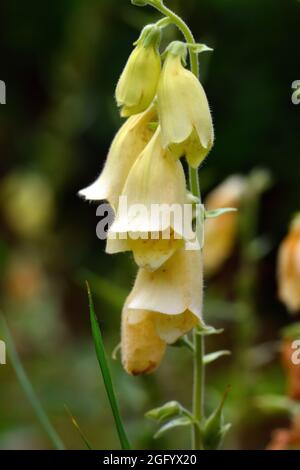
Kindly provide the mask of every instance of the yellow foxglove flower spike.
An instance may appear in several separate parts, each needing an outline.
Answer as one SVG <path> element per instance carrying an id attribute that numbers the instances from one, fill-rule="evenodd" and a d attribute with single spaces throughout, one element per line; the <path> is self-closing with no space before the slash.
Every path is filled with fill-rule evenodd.
<path id="1" fill-rule="evenodd" d="M 300 310 L 300 214 L 297 214 L 293 220 L 288 235 L 282 243 L 279 251 L 278 262 L 278 274 L 279 292 L 278 292 L 280 300 L 284 303 L 291 312 L 296 312 Z"/>
<path id="2" fill-rule="evenodd" d="M 105 165 L 100 175 L 94 183 L 83 190 L 79 191 L 79 195 L 83 197 L 87 200 L 95 201 L 106 200 L 112 205 L 116 212 L 119 198 L 130 170 L 139 155 L 147 145 L 153 135 L 153 132 L 150 127 L 150 123 L 157 118 L 156 110 L 154 106 L 150 106 L 145 112 L 135 116 L 130 117 L 121 128 L 115 137 L 109 151 Z"/>
<path id="3" fill-rule="evenodd" d="M 136 43 L 136 47 L 131 54 L 118 82 L 116 90 L 116 100 L 119 107 L 121 107 L 121 117 L 127 117 L 142 112 L 151 104 L 156 94 L 158 82 L 161 71 L 161 58 L 158 50 L 161 34 L 160 28 L 155 25 L 148 25 L 143 30 L 141 36 Z"/>
<path id="4" fill-rule="evenodd" d="M 161 362 L 165 349 L 166 344 L 172 344 L 200 323 L 203 325 L 202 314 L 202 298 L 203 282 L 201 274 L 201 251 L 187 251 L 183 249 L 175 253 L 171 259 L 162 267 L 153 273 L 141 268 L 139 272 L 134 287 L 126 302 L 123 312 L 122 329 L 122 361 L 126 371 L 134 375 L 152 372 Z"/>
<path id="5" fill-rule="evenodd" d="M 238 212 L 230 212 L 216 218 L 205 220 L 205 243 L 203 252 L 204 256 L 204 267 L 206 275 L 213 275 L 230 256 L 233 250 L 236 240 L 238 228 Z M 234 175 L 228 178 L 208 195 L 205 202 L 205 209 L 212 210 L 227 207 L 239 208 L 243 197 L 247 189 L 247 180 L 242 176 L 238 175 Z"/>
<path id="6" fill-rule="evenodd" d="M 187 46 L 177 41 L 169 45 L 166 54 L 166 58 L 159 82 L 157 95 L 158 101 L 158 107 L 162 136 L 162 143 L 164 147 L 170 147 L 172 151 L 178 157 L 185 155 L 189 164 L 193 167 L 197 168 L 212 148 L 214 140 L 214 133 L 212 119 L 206 95 L 202 86 L 198 79 L 188 70 L 182 65 L 186 55 Z"/>
<path id="7" fill-rule="evenodd" d="M 132 250 L 136 261 L 139 266 L 154 270 L 161 266 L 184 242 L 185 228 L 183 222 L 184 205 L 186 201 L 186 184 L 184 172 L 180 161 L 174 159 L 168 149 L 163 149 L 161 142 L 160 128 L 158 128 L 150 142 L 133 165 L 125 184 L 115 220 L 109 231 L 106 252 L 113 253 Z"/>

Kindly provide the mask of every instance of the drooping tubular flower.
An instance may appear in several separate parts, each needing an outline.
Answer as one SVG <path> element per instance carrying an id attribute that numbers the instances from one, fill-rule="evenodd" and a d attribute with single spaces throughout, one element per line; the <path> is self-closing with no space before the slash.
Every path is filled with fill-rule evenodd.
<path id="1" fill-rule="evenodd" d="M 172 344 L 198 324 L 203 324 L 202 315 L 202 300 L 203 282 L 201 272 L 201 251 L 189 251 L 180 249 L 161 267 L 153 273 L 145 269 L 140 269 L 134 287 L 125 304 L 122 315 L 122 362 L 127 372 L 134 375 L 149 373 L 159 366 L 165 351 L 166 344 Z"/>
<path id="2" fill-rule="evenodd" d="M 184 172 L 180 161 L 175 159 L 168 149 L 162 149 L 160 128 L 158 127 L 152 139 L 136 161 L 129 174 L 122 192 L 115 220 L 109 231 L 106 250 L 109 254 L 124 251 L 133 251 L 135 261 L 139 266 L 154 270 L 160 267 L 178 248 L 184 244 L 185 228 L 183 221 L 184 205 L 186 201 L 186 184 Z"/>
<path id="3" fill-rule="evenodd" d="M 110 148 L 106 162 L 102 172 L 95 182 L 91 185 L 83 190 L 79 191 L 79 195 L 88 200 L 94 201 L 107 200 L 116 211 L 121 193 L 130 170 L 139 155 L 148 143 L 153 135 L 153 132 L 150 127 L 150 123 L 157 118 L 157 112 L 154 106 L 150 106 L 145 112 L 129 118 L 121 128 L 115 137 Z"/>
<path id="4" fill-rule="evenodd" d="M 207 275 L 213 275 L 231 255 L 236 241 L 238 226 L 238 212 L 231 212 L 216 218 L 205 220 L 205 244 L 203 252 L 204 256 L 204 267 Z M 247 186 L 246 180 L 243 176 L 235 175 L 227 179 L 207 196 L 205 203 L 206 210 L 213 210 L 226 207 L 239 208 Z"/>
<path id="5" fill-rule="evenodd" d="M 159 82 L 157 95 L 163 147 L 171 147 L 172 151 L 179 157 L 185 155 L 189 164 L 193 167 L 197 168 L 212 148 L 214 140 L 214 133 L 212 119 L 206 95 L 201 84 L 194 74 L 185 68 L 183 64 L 185 60 L 187 49 L 185 44 L 177 41 L 170 44 L 167 50 L 167 54 Z"/>
<path id="6" fill-rule="evenodd" d="M 160 28 L 155 25 L 148 25 L 143 30 L 140 37 L 135 43 L 136 47 L 131 54 L 118 82 L 116 90 L 116 100 L 119 107 L 121 107 L 121 116 L 126 117 L 142 112 L 151 104 L 156 94 L 158 82 L 161 70 L 161 58 L 158 50 L 161 34 Z"/>
<path id="7" fill-rule="evenodd" d="M 282 243 L 279 251 L 278 262 L 278 276 L 279 290 L 278 294 L 280 299 L 292 313 L 300 310 L 300 214 L 297 214 L 291 224 L 289 232 L 287 236 Z"/>
<path id="8" fill-rule="evenodd" d="M 148 374 L 154 371 L 158 366 L 160 364 L 166 349 L 166 343 L 161 339 L 157 333 L 151 312 L 143 311 L 139 311 L 140 315 L 138 322 L 135 318 L 131 320 L 131 315 L 132 311 L 127 309 L 126 304 L 125 305 L 122 314 L 121 336 L 122 338 L 122 361 L 124 369 L 131 375 L 137 375 Z"/>

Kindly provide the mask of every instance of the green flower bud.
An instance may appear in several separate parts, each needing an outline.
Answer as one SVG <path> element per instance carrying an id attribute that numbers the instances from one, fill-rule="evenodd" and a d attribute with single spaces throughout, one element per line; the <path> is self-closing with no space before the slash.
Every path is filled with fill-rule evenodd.
<path id="1" fill-rule="evenodd" d="M 163 421 L 170 418 L 181 415 L 183 411 L 183 407 L 178 402 L 174 401 L 170 401 L 162 406 L 151 410 L 147 412 L 145 416 L 150 419 L 157 421 Z"/>
<path id="2" fill-rule="evenodd" d="M 122 108 L 120 113 L 124 118 L 145 111 L 152 102 L 156 94 L 159 79 L 161 70 L 161 58 L 158 50 L 161 34 L 161 29 L 154 25 L 148 25 L 142 32 L 140 37 L 136 43 L 136 47 L 131 54 L 119 80 L 116 90 L 116 98 L 118 106 Z"/>

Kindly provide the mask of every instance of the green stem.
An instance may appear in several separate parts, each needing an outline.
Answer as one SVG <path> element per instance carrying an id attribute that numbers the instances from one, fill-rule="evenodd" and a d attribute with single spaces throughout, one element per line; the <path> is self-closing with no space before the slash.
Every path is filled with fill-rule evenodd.
<path id="1" fill-rule="evenodd" d="M 192 32 L 187 24 L 174 12 L 170 9 L 164 5 L 162 1 L 149 0 L 148 4 L 155 8 L 171 20 L 172 23 L 181 31 L 185 38 L 187 43 L 196 43 Z M 190 54 L 191 70 L 198 78 L 199 74 L 199 67 L 198 54 L 190 50 L 189 52 Z"/>
<path id="2" fill-rule="evenodd" d="M 205 367 L 204 362 L 205 348 L 204 335 L 200 335 L 196 328 L 193 333 L 194 351 L 194 357 L 193 362 L 194 366 L 193 377 L 193 411 L 194 417 L 196 421 L 200 426 L 195 425 L 193 429 L 192 440 L 192 450 L 200 450 L 203 448 L 201 432 L 201 426 L 202 422 L 204 418 L 204 409 L 205 387 Z"/>
<path id="3" fill-rule="evenodd" d="M 171 23 L 172 25 L 172 23 L 171 19 L 167 17 L 163 17 L 163 18 L 158 21 L 157 20 L 156 26 L 162 28 L 169 26 Z"/>
<path id="4" fill-rule="evenodd" d="M 56 431 L 52 425 L 37 396 L 22 364 L 14 344 L 14 342 L 4 316 L 0 312 L 0 323 L 2 326 L 5 333 L 8 352 L 8 354 L 20 384 L 27 398 L 33 409 L 40 424 L 49 438 L 56 450 L 64 450 L 64 445 Z"/>
<path id="5" fill-rule="evenodd" d="M 205 344 L 204 337 L 195 329 L 193 334 L 194 350 L 194 357 L 193 366 L 194 370 L 193 379 L 193 413 L 197 424 L 193 427 L 192 448 L 195 450 L 202 449 L 203 447 L 201 432 L 198 424 L 201 424 L 204 418 L 205 375 L 204 357 L 205 351 Z M 165 6 L 162 0 L 149 0 L 148 4 L 155 8 L 167 17 L 181 31 L 185 38 L 187 43 L 194 44 L 195 40 L 192 32 L 184 20 L 171 10 Z M 198 170 L 189 167 L 189 171 L 190 189 L 193 195 L 197 197 L 201 204 L 201 194 Z M 190 49 L 189 50 L 191 71 L 198 79 L 199 75 L 199 65 L 198 54 Z M 200 273 L 201 277 L 204 273 Z"/>

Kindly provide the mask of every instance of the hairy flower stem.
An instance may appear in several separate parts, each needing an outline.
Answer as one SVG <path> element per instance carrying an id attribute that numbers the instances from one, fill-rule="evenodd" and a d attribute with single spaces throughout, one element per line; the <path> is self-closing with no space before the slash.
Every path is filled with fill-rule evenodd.
<path id="1" fill-rule="evenodd" d="M 205 383 L 205 368 L 204 361 L 205 347 L 204 336 L 200 334 L 196 327 L 193 334 L 194 350 L 194 355 L 193 394 L 193 414 L 196 421 L 201 425 L 204 418 L 204 405 Z M 181 31 L 185 38 L 187 43 L 191 44 L 196 43 L 192 32 L 184 20 L 171 10 L 165 6 L 162 0 L 149 0 L 148 3 L 167 17 Z M 201 204 L 201 195 L 198 171 L 199 170 L 189 167 L 189 171 L 190 189 L 193 195 L 197 197 Z M 195 425 L 193 429 L 192 444 L 192 448 L 195 450 L 199 450 L 203 448 L 201 432 L 198 425 Z M 198 54 L 190 49 L 189 51 L 190 57 L 190 64 L 192 73 L 198 78 L 199 76 L 199 65 Z M 200 273 L 201 277 L 204 273 Z"/>

